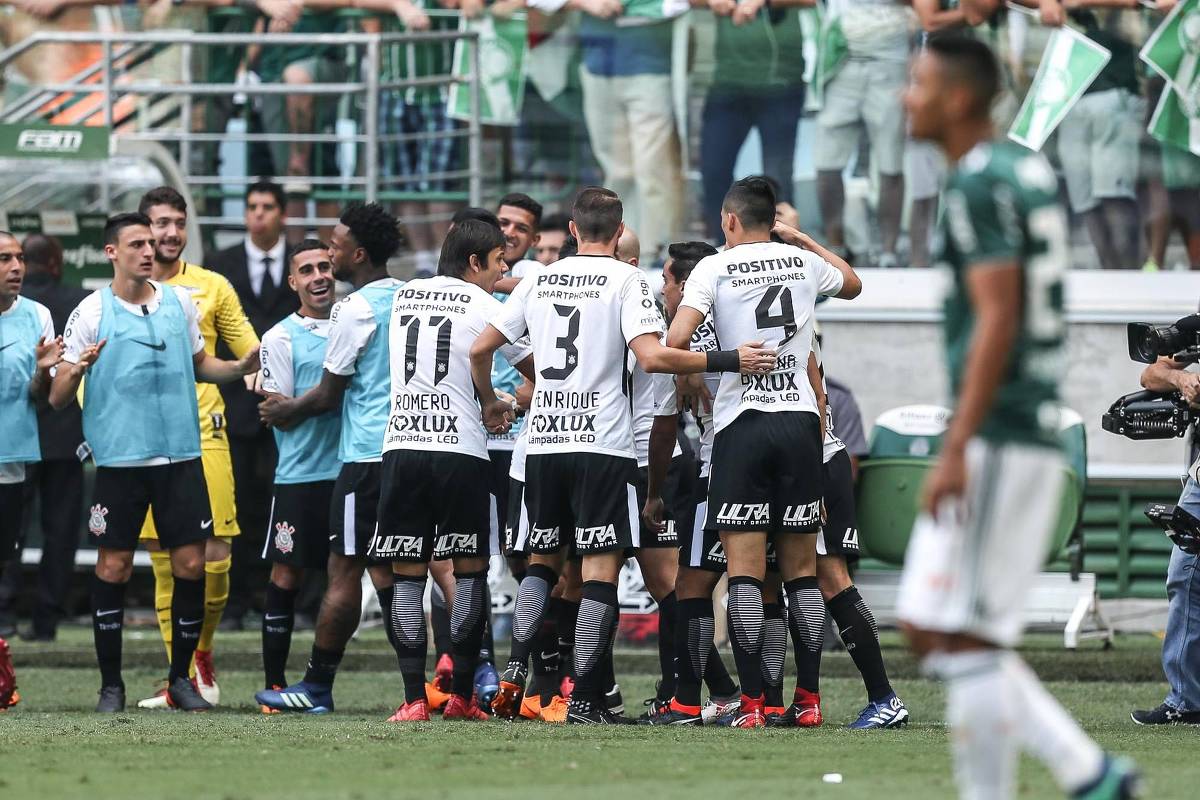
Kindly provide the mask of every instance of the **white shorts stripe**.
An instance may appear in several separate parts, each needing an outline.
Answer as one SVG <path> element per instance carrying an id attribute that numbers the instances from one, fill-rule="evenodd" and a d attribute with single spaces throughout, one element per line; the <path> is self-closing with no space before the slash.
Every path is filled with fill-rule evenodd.
<path id="1" fill-rule="evenodd" d="M 529 532 L 529 515 L 524 491 L 522 491 L 520 498 L 520 511 L 518 527 L 515 537 L 514 549 L 519 552 L 524 552 L 528 544 Z"/>
<path id="2" fill-rule="evenodd" d="M 356 555 L 355 516 L 355 492 L 350 492 L 345 497 L 343 507 L 343 555 Z"/>
<path id="3" fill-rule="evenodd" d="M 490 504 L 489 547 L 489 555 L 494 555 L 501 552 L 500 546 L 499 531 L 498 509 L 497 498 L 494 494 L 489 494 Z"/>
<path id="4" fill-rule="evenodd" d="M 637 500 L 637 494 L 635 486 L 631 484 L 627 484 L 627 498 L 632 547 L 637 548 L 641 546 L 640 541 L 640 517 Z"/>
<path id="5" fill-rule="evenodd" d="M 267 555 L 269 544 L 271 540 L 271 527 L 274 521 L 274 511 L 276 500 L 274 496 L 272 496 L 271 505 L 268 520 L 267 533 L 264 542 L 264 546 L 262 551 L 261 558 L 265 559 Z"/>
<path id="6" fill-rule="evenodd" d="M 689 556 L 689 565 L 693 567 L 700 567 L 702 563 L 704 542 L 704 531 L 707 513 L 707 499 L 696 504 L 696 511 L 691 541 L 691 548 Z"/>

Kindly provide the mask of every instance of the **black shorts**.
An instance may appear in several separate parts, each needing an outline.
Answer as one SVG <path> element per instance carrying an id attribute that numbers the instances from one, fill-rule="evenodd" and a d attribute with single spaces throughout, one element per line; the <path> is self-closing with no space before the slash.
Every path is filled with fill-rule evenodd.
<path id="1" fill-rule="evenodd" d="M 207 539 L 214 535 L 213 522 L 201 459 L 197 458 L 155 466 L 129 467 L 100 466 L 96 471 L 92 503 L 89 510 L 88 525 L 92 543 L 101 548 L 130 551 L 136 549 L 147 511 L 151 512 L 161 547 L 167 550 Z"/>
<path id="2" fill-rule="evenodd" d="M 843 449 L 836 453 L 824 466 L 824 501 L 827 518 L 817 538 L 817 555 L 829 555 L 856 558 L 860 553 L 858 537 L 853 475 L 851 462 L 848 453 Z"/>
<path id="3" fill-rule="evenodd" d="M 678 522 L 683 516 L 688 516 L 694 511 L 695 483 L 695 461 L 683 455 L 671 459 L 663 491 L 665 528 L 662 533 L 654 532 L 640 520 L 640 548 L 680 547 L 680 536 Z M 637 474 L 637 505 L 639 516 L 645 505 L 648 486 L 648 467 L 640 467 Z"/>
<path id="4" fill-rule="evenodd" d="M 274 486 L 268 530 L 262 556 L 267 561 L 298 568 L 325 569 L 328 562 L 331 541 L 329 513 L 335 482 L 329 480 L 292 484 L 278 484 Z"/>
<path id="5" fill-rule="evenodd" d="M 7 561 L 19 554 L 24 502 L 24 482 L 0 484 L 0 517 L 0 564 Z"/>
<path id="6" fill-rule="evenodd" d="M 512 450 L 489 450 L 491 493 L 495 499 L 496 507 L 491 535 L 492 541 L 503 547 L 503 552 L 507 553 L 507 533 L 505 529 L 509 518 L 508 501 L 510 493 L 510 479 L 509 474 L 512 456 Z M 493 553 L 500 552 L 499 549 L 493 549 Z"/>
<path id="7" fill-rule="evenodd" d="M 578 556 L 610 552 L 640 546 L 639 512 L 634 484 L 637 468 L 635 459 L 597 453 L 551 453 L 528 455 L 526 465 L 525 500 L 530 521 L 528 553 L 553 553 L 572 543 Z"/>
<path id="8" fill-rule="evenodd" d="M 713 449 L 706 526 L 721 531 L 767 531 L 773 534 L 803 533 L 817 534 L 820 524 L 820 503 L 822 496 L 822 446 L 818 416 L 814 413 L 795 411 L 769 412 L 745 411 L 716 435 Z"/>
<path id="9" fill-rule="evenodd" d="M 510 477 L 507 495 L 508 500 L 506 521 L 504 535 L 504 554 L 510 558 L 528 558 L 528 548 L 529 518 L 527 511 L 524 496 L 525 490 L 525 483 Z"/>
<path id="10" fill-rule="evenodd" d="M 391 562 L 426 563 L 434 559 L 487 557 L 498 548 L 498 542 L 492 541 L 494 505 L 489 461 L 460 453 L 401 449 L 385 452 L 382 462 L 378 533 L 370 545 L 369 556 Z"/>
<path id="11" fill-rule="evenodd" d="M 727 561 L 719 533 L 715 530 L 705 526 L 708 504 L 708 476 L 698 480 L 689 511 L 684 512 L 679 518 L 678 525 L 680 544 L 679 565 L 723 574 L 727 568 Z M 766 558 L 767 571 L 777 570 L 777 559 L 773 540 L 768 538 Z"/>
<path id="12" fill-rule="evenodd" d="M 351 462 L 343 464 L 334 485 L 329 514 L 329 547 L 331 553 L 347 556 L 366 557 L 369 545 L 375 533 L 380 491 L 380 462 Z"/>

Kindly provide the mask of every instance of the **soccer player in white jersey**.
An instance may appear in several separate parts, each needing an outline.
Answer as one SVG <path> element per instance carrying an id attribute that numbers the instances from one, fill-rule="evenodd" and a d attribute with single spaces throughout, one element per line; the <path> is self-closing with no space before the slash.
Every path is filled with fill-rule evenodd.
<path id="1" fill-rule="evenodd" d="M 727 249 L 700 262 L 690 276 L 668 337 L 669 346 L 689 349 L 693 335 L 711 312 L 718 342 L 760 339 L 777 349 L 777 366 L 770 374 L 758 376 L 723 375 L 714 404 L 715 435 L 706 524 L 719 531 L 727 559 L 731 639 L 743 692 L 741 712 L 733 721 L 739 727 L 765 726 L 761 655 L 764 627 L 763 593 L 768 537 L 772 537 L 788 596 L 789 622 L 795 644 L 799 682 L 815 681 L 821 652 L 811 646 L 823 638 L 824 607 L 815 576 L 815 536 L 820 524 L 821 480 L 820 421 L 814 392 L 807 375 L 815 302 L 819 293 L 851 299 L 861 291 L 861 281 L 845 261 L 793 229 L 776 225 L 775 195 L 764 179 L 751 177 L 736 182 L 727 193 L 721 213 Z M 773 226 L 792 243 L 771 241 Z"/>
<path id="2" fill-rule="evenodd" d="M 444 708 L 444 719 L 488 719 L 472 699 L 473 678 L 484 629 L 488 558 L 499 549 L 491 519 L 496 512 L 485 433 L 479 423 L 480 409 L 472 382 L 469 348 L 503 305 L 490 294 L 503 271 L 503 237 L 493 225 L 469 219 L 454 227 L 443 245 L 436 277 L 409 282 L 394 295 L 391 329 L 391 409 L 384 440 L 378 532 L 372 544 L 371 556 L 391 561 L 394 579 L 391 609 L 396 647 L 406 698 L 389 722 L 429 721 L 425 687 L 426 629 L 423 602 L 429 561 L 453 559 L 455 582 L 451 622 L 454 665 L 450 699 Z M 507 360 L 522 371 L 532 372 L 532 350 L 527 340 L 499 348 Z M 507 428 L 510 418 L 496 428 Z"/>
<path id="3" fill-rule="evenodd" d="M 828 404 L 819 336 L 814 336 L 810 371 L 818 374 L 819 404 L 824 409 L 823 475 L 825 516 L 817 540 L 817 578 L 823 598 L 848 652 L 862 676 L 868 695 L 868 703 L 849 727 L 853 729 L 895 728 L 907 724 L 909 712 L 890 684 L 879 643 L 876 623 L 870 609 L 851 580 L 847 567 L 847 557 L 857 557 L 859 549 L 854 490 L 853 468 L 845 445 L 835 432 L 832 408 Z M 794 705 L 789 710 L 792 717 L 805 712 L 803 707 Z M 820 709 L 818 704 L 816 712 L 819 720 Z"/>
<path id="4" fill-rule="evenodd" d="M 289 430 L 275 430 L 278 454 L 270 516 L 263 556 L 272 565 L 266 590 L 262 624 L 262 649 L 266 690 L 286 687 L 285 670 L 293 632 L 295 599 L 307 569 L 325 570 L 329 557 L 329 515 L 335 480 L 341 467 L 337 452 L 341 426 L 340 409 L 309 418 Z M 290 254 L 287 277 L 300 302 L 300 308 L 267 331 L 262 338 L 262 394 L 295 397 L 304 394 L 321 379 L 328 340 L 330 312 L 335 299 L 333 269 L 326 243 L 306 239 Z M 274 713 L 274 709 L 263 706 L 264 713 Z"/>
<path id="5" fill-rule="evenodd" d="M 539 626 L 569 543 L 582 558 L 583 591 L 575 635 L 575 685 L 567 718 L 568 723 L 610 724 L 621 720 L 602 706 L 598 667 L 610 649 L 618 617 L 616 582 L 626 549 L 637 546 L 639 532 L 633 479 L 636 466 L 629 409 L 626 349 L 632 349 L 646 372 L 694 373 L 717 369 L 760 373 L 774 368 L 774 353 L 755 344 L 709 355 L 665 348 L 659 340 L 664 326 L 642 271 L 613 258 L 622 229 L 622 203 L 610 189 L 583 189 L 574 203 L 572 231 L 579 242 L 579 255 L 530 271 L 472 349 L 472 365 L 486 425 L 502 430 L 512 406 L 496 399 L 490 380 L 492 355 L 501 346 L 530 334 L 538 374 L 528 424 L 530 430 L 526 472 L 526 502 L 530 520 L 530 567 L 520 588 L 513 625 L 531 629 Z M 492 709 L 511 719 L 519 706 L 527 668 L 528 644 L 521 650 L 517 636 Z"/>

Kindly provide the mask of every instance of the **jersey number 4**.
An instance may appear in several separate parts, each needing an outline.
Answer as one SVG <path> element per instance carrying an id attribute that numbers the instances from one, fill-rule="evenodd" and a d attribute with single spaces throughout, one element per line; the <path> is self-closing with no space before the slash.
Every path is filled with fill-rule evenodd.
<path id="1" fill-rule="evenodd" d="M 429 327 L 437 331 L 434 371 L 434 385 L 440 383 L 448 374 L 450 350 L 453 320 L 443 316 L 431 316 L 428 321 Z M 422 320 L 414 315 L 403 315 L 400 319 L 401 326 L 406 327 L 404 374 L 406 384 L 410 382 L 417 372 L 419 349 L 419 337 Z"/>
<path id="2" fill-rule="evenodd" d="M 556 348 L 563 351 L 563 367 L 547 367 L 540 370 L 540 375 L 544 378 L 552 380 L 564 380 L 578 367 L 579 352 L 576 342 L 580 332 L 580 310 L 573 306 L 555 304 L 554 308 L 558 315 L 567 319 L 567 329 L 565 335 L 556 338 Z"/>
<path id="3" fill-rule="evenodd" d="M 797 330 L 795 315 L 790 288 L 782 284 L 775 284 L 767 287 L 755 310 L 756 325 L 761 330 L 782 327 L 784 332 L 780 345 L 790 340 L 795 334 Z M 778 301 L 779 313 L 771 311 Z"/>

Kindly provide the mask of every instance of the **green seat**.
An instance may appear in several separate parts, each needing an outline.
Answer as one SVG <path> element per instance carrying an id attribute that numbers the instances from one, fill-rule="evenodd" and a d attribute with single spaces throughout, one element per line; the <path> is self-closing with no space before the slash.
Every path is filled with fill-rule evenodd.
<path id="1" fill-rule="evenodd" d="M 864 555 L 895 566 L 902 565 L 919 506 L 921 491 L 927 472 L 932 468 L 949 415 L 948 410 L 935 406 L 907 406 L 885 412 L 877 419 L 871 435 L 868 458 L 861 463 L 857 491 L 857 508 L 860 542 Z M 1084 497 L 1086 468 L 1086 438 L 1082 419 L 1075 412 L 1064 408 L 1060 436 L 1064 445 L 1066 479 L 1058 519 L 1045 564 L 1056 560 L 1076 527 Z"/>

